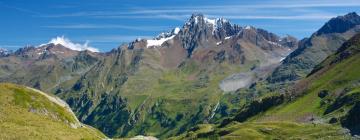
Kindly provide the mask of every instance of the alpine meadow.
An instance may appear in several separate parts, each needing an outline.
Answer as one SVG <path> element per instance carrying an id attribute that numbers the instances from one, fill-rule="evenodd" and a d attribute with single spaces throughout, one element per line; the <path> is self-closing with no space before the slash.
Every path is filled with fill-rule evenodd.
<path id="1" fill-rule="evenodd" d="M 257 0 L 250 1 L 180 0 L 169 1 L 161 0 L 150 1 L 140 0 L 89 0 L 69 1 L 0 0 L 0 32 L 0 110 L 0 140 L 35 140 L 39 139 L 80 140 L 86 139 L 173 140 L 310 140 L 326 139 L 331 140 L 353 140 L 360 139 L 360 18 L 359 14 L 360 0 L 304 0 L 294 1 L 272 0 L 263 1 Z"/>

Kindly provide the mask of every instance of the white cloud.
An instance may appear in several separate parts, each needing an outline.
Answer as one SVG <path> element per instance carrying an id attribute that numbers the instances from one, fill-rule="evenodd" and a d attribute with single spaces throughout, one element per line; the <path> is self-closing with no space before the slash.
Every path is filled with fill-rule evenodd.
<path id="1" fill-rule="evenodd" d="M 56 45 L 58 44 L 63 45 L 63 46 L 73 50 L 79 51 L 88 50 L 94 52 L 98 52 L 100 51 L 96 48 L 92 47 L 87 44 L 90 42 L 86 41 L 84 44 L 74 43 L 70 40 L 69 39 L 64 37 L 65 36 L 60 36 L 62 37 L 57 37 L 50 40 L 49 43 L 49 44 L 52 43 Z"/>

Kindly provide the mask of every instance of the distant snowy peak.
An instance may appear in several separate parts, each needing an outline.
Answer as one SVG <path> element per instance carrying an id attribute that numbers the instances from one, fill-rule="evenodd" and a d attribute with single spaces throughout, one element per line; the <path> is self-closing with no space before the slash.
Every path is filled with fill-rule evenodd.
<path id="1" fill-rule="evenodd" d="M 264 42 L 273 46 L 280 46 L 278 47 L 287 46 L 296 46 L 297 39 L 287 38 L 282 38 L 272 33 L 262 29 L 251 26 L 246 26 L 242 27 L 238 25 L 229 23 L 231 22 L 226 19 L 222 18 L 210 18 L 206 17 L 202 14 L 192 14 L 191 19 L 190 17 L 181 28 L 177 27 L 172 30 L 168 32 L 164 32 L 152 39 L 142 40 L 146 42 L 146 47 L 149 48 L 158 47 L 163 45 L 163 43 L 172 39 L 178 35 L 179 38 L 184 48 L 188 48 L 193 46 L 201 41 L 204 36 L 208 40 L 215 40 L 217 46 L 223 44 L 225 40 L 241 38 L 245 38 L 251 41 L 259 41 L 254 39 L 253 40 L 254 36 L 259 35 L 263 37 Z M 140 40 L 136 40 L 135 42 L 140 42 Z M 133 46 L 132 44 L 128 46 Z"/>
<path id="2" fill-rule="evenodd" d="M 63 46 L 72 50 L 78 51 L 82 51 L 86 50 L 94 52 L 98 52 L 100 51 L 96 48 L 92 47 L 88 45 L 88 42 L 83 43 L 85 44 L 75 43 L 70 40 L 71 39 L 66 38 L 63 36 L 59 37 L 57 37 L 50 40 L 48 43 L 39 45 L 40 46 L 47 45 L 53 43 L 51 44 L 57 45 L 59 44 Z"/>
<path id="3" fill-rule="evenodd" d="M 5 56 L 10 54 L 12 52 L 8 50 L 3 48 L 0 48 L 0 56 Z"/>
<path id="4" fill-rule="evenodd" d="M 0 52 L 7 52 L 9 50 L 2 48 L 0 48 Z"/>

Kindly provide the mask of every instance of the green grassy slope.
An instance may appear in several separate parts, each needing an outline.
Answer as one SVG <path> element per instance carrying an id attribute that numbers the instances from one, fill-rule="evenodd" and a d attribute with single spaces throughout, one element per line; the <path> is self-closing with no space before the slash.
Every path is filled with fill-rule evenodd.
<path id="1" fill-rule="evenodd" d="M 226 61 L 221 63 L 213 60 L 205 63 L 190 59 L 183 60 L 177 67 L 170 67 L 162 66 L 159 60 L 157 49 L 139 49 L 129 50 L 124 48 L 108 56 L 112 58 L 104 60 L 78 81 L 76 81 L 77 84 L 69 89 L 64 85 L 63 92 L 56 95 L 67 101 L 74 110 L 80 120 L 99 129 L 104 133 L 112 137 L 130 137 L 138 135 L 149 135 L 164 138 L 180 133 L 197 124 L 207 122 L 212 120 L 212 115 L 216 106 L 221 100 L 223 93 L 219 87 L 219 82 L 231 74 L 249 70 L 257 61 L 246 60 L 243 65 L 237 65 Z"/>
<path id="2" fill-rule="evenodd" d="M 359 42 L 360 35 L 357 35 L 348 42 L 343 45 L 336 54 L 330 56 L 318 66 L 315 69 L 312 75 L 298 83 L 295 88 L 304 91 L 305 95 L 290 103 L 271 110 L 264 115 L 266 119 L 266 116 L 271 116 L 271 118 L 280 120 L 303 121 L 306 116 L 316 116 L 328 119 L 332 117 L 339 118 L 343 116 L 360 98 L 358 97 L 360 85 L 359 83 L 360 77 L 360 40 Z M 318 95 L 322 92 L 326 93 L 325 98 Z M 348 102 L 340 101 L 349 98 Z"/>
<path id="3" fill-rule="evenodd" d="M 315 69 L 307 78 L 303 79 L 288 90 L 288 95 L 283 95 L 269 94 L 244 106 L 237 115 L 232 118 L 226 119 L 219 125 L 213 125 L 207 124 L 199 125 L 173 139 L 326 139 L 351 139 L 350 134 L 355 135 L 360 133 L 359 117 L 360 97 L 360 33 L 342 45 L 337 52 L 330 56 L 319 65 Z M 348 128 L 350 131 L 343 129 L 342 127 Z"/>
<path id="4" fill-rule="evenodd" d="M 195 127 L 186 133 L 183 134 L 176 137 L 170 138 L 175 140 L 178 139 L 211 139 L 234 140 L 240 139 L 243 140 L 258 140 L 277 139 L 281 140 L 298 139 L 338 139 L 336 140 L 350 139 L 349 135 L 339 127 L 335 127 L 330 125 L 319 125 L 307 124 L 288 122 L 273 122 L 251 123 L 240 123 L 234 122 L 222 128 L 218 128 L 212 125 L 207 124 L 203 125 L 199 125 Z"/>
<path id="5" fill-rule="evenodd" d="M 65 108 L 51 101 L 43 95 L 38 93 L 35 91 L 23 86 L 13 85 L 15 84 L 0 83 L 0 139 L 50 139 L 48 138 L 65 140 L 72 139 L 99 139 L 106 138 L 101 132 L 91 127 L 83 125 L 75 128 L 75 124 L 79 123 L 75 117 Z"/>
<path id="6" fill-rule="evenodd" d="M 198 123 L 203 123 L 209 121 L 211 118 L 212 111 L 220 100 L 223 93 L 218 86 L 219 81 L 234 71 L 240 71 L 247 68 L 243 67 L 242 68 L 225 64 L 225 63 L 213 66 L 215 68 L 211 70 L 203 69 L 199 70 L 200 65 L 193 62 L 187 62 L 186 65 L 177 70 L 166 70 L 160 73 L 146 67 L 140 67 L 138 74 L 129 78 L 122 88 L 123 89 L 121 95 L 128 99 L 133 115 L 138 117 L 138 123 L 127 134 L 131 136 L 141 133 L 145 135 L 150 135 L 160 137 L 166 137 L 170 135 L 174 135 L 187 129 Z"/>
<path id="7" fill-rule="evenodd" d="M 272 119 L 281 120 L 300 121 L 307 116 L 324 116 L 327 108 L 331 103 L 333 103 L 342 91 L 347 90 L 348 94 L 355 91 L 359 89 L 359 86 L 356 84 L 360 78 L 360 72 L 359 74 L 360 66 L 360 54 L 358 54 L 334 66 L 322 74 L 320 75 L 314 75 L 314 77 L 310 77 L 311 84 L 309 85 L 309 89 L 306 90 L 306 94 L 295 101 L 290 103 L 274 109 L 263 116 L 270 116 Z M 331 94 L 325 98 L 320 98 L 318 95 L 319 92 L 325 90 Z"/>

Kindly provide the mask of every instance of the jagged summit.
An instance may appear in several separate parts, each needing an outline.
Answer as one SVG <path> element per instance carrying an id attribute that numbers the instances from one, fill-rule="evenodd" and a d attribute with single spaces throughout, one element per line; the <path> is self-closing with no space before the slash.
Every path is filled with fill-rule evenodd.
<path id="1" fill-rule="evenodd" d="M 340 16 L 333 18 L 330 20 L 316 32 L 316 35 L 319 35 L 331 33 L 342 33 L 358 25 L 360 25 L 360 17 L 356 12 L 352 12 L 342 16 Z"/>
<path id="2" fill-rule="evenodd" d="M 200 13 L 195 13 L 194 15 L 193 13 L 189 20 L 185 23 L 184 28 L 186 28 L 186 26 L 190 27 L 194 27 L 196 26 L 202 28 L 211 28 L 212 34 L 216 34 L 216 31 L 222 28 L 228 28 L 234 26 L 235 26 L 230 23 L 229 20 L 222 18 L 209 18 Z"/>
<path id="3" fill-rule="evenodd" d="M 160 33 L 158 36 L 153 39 L 149 39 L 145 41 L 147 42 L 146 48 L 160 46 L 165 42 L 173 38 L 181 32 L 182 36 L 186 36 L 190 34 L 199 34 L 199 32 L 205 32 L 217 37 L 215 38 L 220 38 L 224 39 L 226 36 L 230 36 L 235 34 L 235 33 L 240 31 L 237 25 L 233 25 L 227 20 L 223 18 L 219 18 L 213 19 L 205 17 L 203 14 L 199 13 L 194 13 L 185 23 L 182 28 L 177 27 L 172 30 L 172 31 Z M 220 32 L 225 32 L 225 35 L 224 35 Z M 134 41 L 138 43 L 139 40 Z"/>
<path id="4" fill-rule="evenodd" d="M 210 25 L 221 27 L 222 24 L 225 24 L 230 22 L 226 19 L 222 18 L 209 18 L 200 13 L 194 13 L 196 14 L 192 14 L 192 15 L 188 21 L 187 21 L 185 25 L 194 24 L 202 24 L 204 23 Z"/>
<path id="5" fill-rule="evenodd" d="M 236 24 L 232 24 L 229 20 L 222 18 L 209 18 L 201 13 L 194 13 L 184 24 L 181 28 L 177 27 L 171 31 L 159 34 L 158 36 L 153 39 L 136 40 L 130 43 L 128 48 L 134 48 L 134 43 L 141 42 L 145 42 L 147 48 L 159 47 L 163 45 L 164 43 L 174 39 L 178 36 L 177 40 L 183 43 L 179 44 L 191 53 L 193 49 L 199 46 L 218 46 L 224 43 L 224 41 L 228 40 L 231 38 L 235 40 L 242 38 L 250 41 L 254 43 L 264 41 L 276 46 L 285 46 L 296 47 L 294 42 L 298 41 L 293 37 L 289 38 L 288 36 L 283 38 L 278 36 L 275 34 L 262 29 L 257 28 L 252 26 L 248 26 L 242 27 Z"/>

